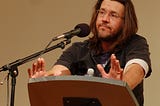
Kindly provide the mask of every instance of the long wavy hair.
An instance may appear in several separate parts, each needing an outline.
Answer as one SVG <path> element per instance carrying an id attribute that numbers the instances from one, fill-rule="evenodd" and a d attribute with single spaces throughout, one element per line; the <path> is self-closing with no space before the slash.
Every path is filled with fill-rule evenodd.
<path id="1" fill-rule="evenodd" d="M 119 34 L 117 40 L 113 42 L 113 43 L 109 48 L 110 52 L 115 52 L 117 48 L 118 49 L 122 48 L 130 37 L 137 33 L 138 28 L 137 19 L 134 7 L 132 2 L 130 1 L 132 0 L 113 0 L 111 1 L 115 1 L 119 2 L 125 6 L 125 10 L 124 23 L 124 28 L 123 26 L 122 31 L 120 35 Z M 102 52 L 103 50 L 101 46 L 101 42 L 98 38 L 98 35 L 96 27 L 97 14 L 97 10 L 99 10 L 103 1 L 104 0 L 98 0 L 94 7 L 93 12 L 90 23 L 91 33 L 92 31 L 93 35 L 90 39 L 91 45 L 90 44 L 91 49 L 93 49 L 98 53 Z"/>

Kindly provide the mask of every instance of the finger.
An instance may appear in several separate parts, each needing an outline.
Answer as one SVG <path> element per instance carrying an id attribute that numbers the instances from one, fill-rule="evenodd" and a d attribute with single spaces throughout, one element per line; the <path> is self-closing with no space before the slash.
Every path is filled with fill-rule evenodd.
<path id="1" fill-rule="evenodd" d="M 121 67 L 120 72 L 121 70 L 120 74 L 121 72 L 120 76 L 120 80 L 122 80 L 123 76 L 123 69 Z"/>
<path id="2" fill-rule="evenodd" d="M 117 73 L 121 73 L 122 71 L 120 70 L 122 70 L 120 66 L 119 60 L 117 60 L 116 63 L 116 71 Z"/>
<path id="3" fill-rule="evenodd" d="M 115 77 L 118 75 L 116 74 L 121 74 L 121 69 L 120 65 L 119 60 L 117 60 L 116 56 L 113 54 L 111 57 L 111 67 L 110 74 Z"/>
<path id="4" fill-rule="evenodd" d="M 118 73 L 120 69 L 119 62 L 119 60 L 116 60 L 115 63 L 115 71 Z"/>
<path id="5" fill-rule="evenodd" d="M 122 80 L 123 74 L 122 75 L 123 70 L 120 66 L 119 60 L 117 60 L 116 63 L 116 71 L 115 69 L 116 73 L 117 79 Z"/>
<path id="6" fill-rule="evenodd" d="M 45 62 L 43 58 L 41 58 L 41 71 L 45 71 Z"/>
<path id="7" fill-rule="evenodd" d="M 33 76 L 36 72 L 37 68 L 37 63 L 36 62 L 32 64 L 32 74 Z"/>
<path id="8" fill-rule="evenodd" d="M 29 68 L 28 70 L 28 74 L 29 78 L 31 78 L 33 74 L 32 70 Z"/>
<path id="9" fill-rule="evenodd" d="M 111 56 L 111 69 L 114 70 L 115 70 L 115 65 L 116 57 L 113 53 Z"/>
<path id="10" fill-rule="evenodd" d="M 97 67 L 102 76 L 105 76 L 107 74 L 102 66 L 103 65 L 97 64 Z"/>
<path id="11" fill-rule="evenodd" d="M 42 64 L 41 59 L 42 58 L 38 58 L 37 63 L 37 67 L 36 68 L 37 72 L 41 71 L 41 69 L 42 65 L 40 64 Z"/>

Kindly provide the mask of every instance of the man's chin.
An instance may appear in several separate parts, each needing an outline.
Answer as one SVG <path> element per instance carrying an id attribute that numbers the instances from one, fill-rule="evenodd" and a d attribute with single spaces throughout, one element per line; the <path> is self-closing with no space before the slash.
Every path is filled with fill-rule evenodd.
<path id="1" fill-rule="evenodd" d="M 101 41 L 112 42 L 110 41 L 115 41 L 117 37 L 116 37 L 112 35 L 109 35 L 105 36 L 99 36 L 99 38 Z"/>

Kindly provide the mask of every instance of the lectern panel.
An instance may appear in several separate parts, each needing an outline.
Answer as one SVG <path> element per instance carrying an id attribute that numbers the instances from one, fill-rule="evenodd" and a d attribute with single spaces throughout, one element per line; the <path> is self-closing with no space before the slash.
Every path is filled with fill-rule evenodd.
<path id="1" fill-rule="evenodd" d="M 51 77 L 46 77 L 30 79 L 28 85 L 29 95 L 31 106 L 65 106 L 64 103 L 64 98 L 75 98 L 74 99 L 76 98 L 85 98 L 89 100 L 89 98 L 96 98 L 102 106 L 138 106 L 138 103 L 135 98 L 132 92 L 126 83 L 122 81 L 108 79 L 96 77 L 80 76 L 49 76 Z M 73 100 L 72 101 L 68 101 L 69 103 L 73 102 Z M 89 106 L 91 105 L 87 105 L 85 106 Z"/>

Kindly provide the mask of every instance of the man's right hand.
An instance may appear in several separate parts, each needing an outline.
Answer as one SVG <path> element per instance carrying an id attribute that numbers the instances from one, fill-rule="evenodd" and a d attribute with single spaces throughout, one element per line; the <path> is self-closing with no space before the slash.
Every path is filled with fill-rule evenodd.
<path id="1" fill-rule="evenodd" d="M 44 59 L 42 58 L 38 58 L 38 59 L 34 64 L 33 62 L 32 69 L 30 68 L 29 67 L 28 71 L 29 78 L 36 78 L 46 76 L 45 63 Z"/>

